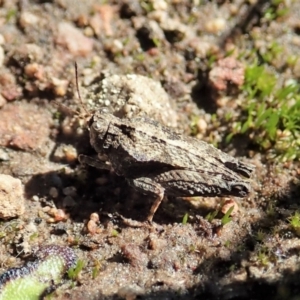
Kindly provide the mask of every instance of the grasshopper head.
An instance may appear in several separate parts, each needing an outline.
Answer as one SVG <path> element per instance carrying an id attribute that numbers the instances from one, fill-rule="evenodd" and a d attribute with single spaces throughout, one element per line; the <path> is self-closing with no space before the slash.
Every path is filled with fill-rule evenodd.
<path id="1" fill-rule="evenodd" d="M 111 143 L 113 128 L 116 123 L 119 119 L 105 110 L 101 109 L 96 112 L 93 116 L 89 122 L 90 136 L 90 142 L 92 146 L 96 151 L 98 153 L 103 153 L 110 147 Z"/>
<path id="2" fill-rule="evenodd" d="M 92 117 L 89 122 L 90 136 L 91 134 L 91 142 L 92 140 L 92 136 L 99 140 L 104 140 L 109 126 L 111 122 L 110 121 L 110 117 L 109 119 L 110 114 L 100 110 L 101 111 L 97 111 Z"/>

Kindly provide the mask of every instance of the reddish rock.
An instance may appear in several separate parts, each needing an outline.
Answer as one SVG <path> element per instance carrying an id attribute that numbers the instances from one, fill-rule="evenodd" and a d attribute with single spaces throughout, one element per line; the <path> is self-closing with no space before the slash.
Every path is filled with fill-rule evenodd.
<path id="1" fill-rule="evenodd" d="M 112 21 L 116 8 L 110 5 L 95 5 L 94 8 L 97 13 L 92 17 L 91 16 L 90 24 L 94 31 L 97 36 L 99 36 L 104 33 L 107 36 L 112 36 L 113 34 L 113 30 L 111 26 Z"/>
<path id="2" fill-rule="evenodd" d="M 20 87 L 16 84 L 16 80 L 14 75 L 13 75 L 8 71 L 4 71 L 0 73 L 0 90 L 1 94 L 6 100 L 10 101 L 14 100 L 18 98 L 22 95 L 22 92 L 21 87 Z"/>
<path id="3" fill-rule="evenodd" d="M 45 109 L 40 109 L 36 106 L 30 104 L 20 103 L 6 104 L 0 111 L 0 145 L 6 147 L 11 147 L 27 151 L 32 150 L 39 150 L 46 141 L 50 133 L 49 126 L 50 116 Z"/>
<path id="4" fill-rule="evenodd" d="M 128 243 L 121 246 L 121 250 L 124 257 L 129 261 L 132 266 L 139 267 L 141 268 L 146 266 L 148 262 L 148 260 L 147 255 L 140 250 L 139 246 L 136 245 L 132 243 Z"/>
<path id="5" fill-rule="evenodd" d="M 242 63 L 238 61 L 233 57 L 227 57 L 218 61 L 216 66 L 212 68 L 212 69 L 209 73 L 209 82 L 212 87 L 218 91 L 223 91 L 227 90 L 231 86 L 240 87 L 244 82 L 244 67 Z"/>
<path id="6" fill-rule="evenodd" d="M 57 44 L 59 44 L 63 46 L 69 50 L 72 54 L 73 55 L 80 56 L 84 56 L 89 55 L 93 48 L 93 40 L 84 36 L 84 34 L 78 29 L 71 24 L 66 22 L 61 22 L 58 26 L 58 33 L 56 39 Z"/>
<path id="7" fill-rule="evenodd" d="M 225 201 L 223 205 L 221 210 L 223 214 L 226 214 L 229 209 L 231 209 L 232 206 L 233 208 L 233 210 L 230 215 L 233 216 L 237 215 L 239 210 L 238 204 L 234 200 L 234 199 L 229 199 Z"/>

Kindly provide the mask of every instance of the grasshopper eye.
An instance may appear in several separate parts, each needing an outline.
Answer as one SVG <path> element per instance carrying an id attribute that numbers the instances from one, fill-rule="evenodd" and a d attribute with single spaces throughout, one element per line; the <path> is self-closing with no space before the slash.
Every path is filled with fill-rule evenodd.
<path id="1" fill-rule="evenodd" d="M 109 121 L 104 118 L 95 118 L 91 121 L 91 125 L 90 129 L 91 133 L 92 134 L 96 136 L 100 139 L 104 139 L 105 136 L 108 130 L 109 125 Z"/>

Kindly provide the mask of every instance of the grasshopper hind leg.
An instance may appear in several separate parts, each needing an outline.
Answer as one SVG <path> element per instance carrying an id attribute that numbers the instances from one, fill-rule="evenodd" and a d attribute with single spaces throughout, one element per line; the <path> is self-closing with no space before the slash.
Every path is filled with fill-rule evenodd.
<path id="1" fill-rule="evenodd" d="M 150 211 L 147 217 L 147 222 L 152 222 L 154 216 L 163 199 L 164 199 L 164 188 L 158 183 L 154 181 L 150 178 L 144 177 L 140 177 L 142 178 L 128 179 L 129 184 L 137 190 L 143 193 L 152 195 L 156 196 L 156 198 L 150 209 Z"/>

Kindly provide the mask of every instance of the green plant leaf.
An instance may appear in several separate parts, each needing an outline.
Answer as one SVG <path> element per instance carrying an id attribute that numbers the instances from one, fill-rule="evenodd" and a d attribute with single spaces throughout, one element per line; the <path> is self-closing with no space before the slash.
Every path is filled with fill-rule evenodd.
<path id="1" fill-rule="evenodd" d="M 182 220 L 182 224 L 185 225 L 187 224 L 188 218 L 189 217 L 188 213 L 185 213 L 185 214 Z"/>
<path id="2" fill-rule="evenodd" d="M 234 210 L 234 206 L 231 206 L 221 220 L 221 222 L 223 226 L 230 222 L 233 219 L 230 216 L 233 210 Z"/>

